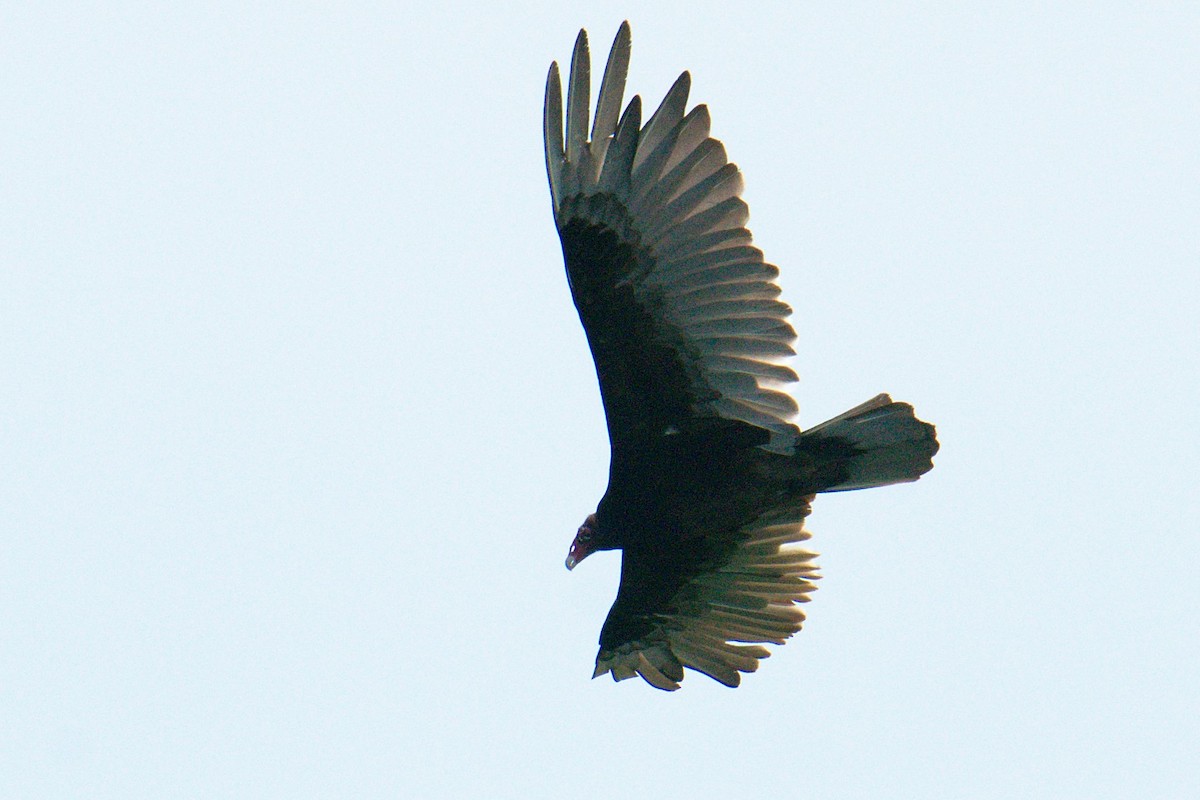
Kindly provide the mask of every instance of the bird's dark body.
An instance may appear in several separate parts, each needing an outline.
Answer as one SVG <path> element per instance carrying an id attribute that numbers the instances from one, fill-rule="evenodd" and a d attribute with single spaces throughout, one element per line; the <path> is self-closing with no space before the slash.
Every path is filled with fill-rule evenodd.
<path id="1" fill-rule="evenodd" d="M 674 551 L 691 547 L 688 532 L 735 529 L 769 509 L 791 501 L 798 502 L 837 483 L 837 461 L 803 450 L 803 439 L 795 455 L 780 455 L 761 448 L 767 442 L 763 431 L 741 422 L 724 420 L 647 439 L 642 449 L 612 458 L 607 489 L 597 508 L 597 550 L 635 546 L 644 550 L 660 549 Z M 853 450 L 847 443 L 836 449 L 833 442 L 823 441 L 825 453 Z"/>

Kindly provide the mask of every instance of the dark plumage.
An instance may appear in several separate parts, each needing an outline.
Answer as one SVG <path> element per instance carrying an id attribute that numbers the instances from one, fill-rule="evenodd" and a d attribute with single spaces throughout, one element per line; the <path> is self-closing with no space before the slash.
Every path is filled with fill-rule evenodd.
<path id="1" fill-rule="evenodd" d="M 778 299 L 777 272 L 751 244 L 740 173 L 709 133 L 709 111 L 701 104 L 685 114 L 690 77 L 683 72 L 645 126 L 637 96 L 620 114 L 630 50 L 630 26 L 621 26 L 609 55 L 589 139 L 589 57 L 586 33 L 581 30 L 573 52 L 565 115 L 558 66 L 551 66 L 546 89 L 544 128 L 548 177 L 571 290 L 595 361 L 611 442 L 610 483 L 595 512 L 581 525 L 567 560 L 569 568 L 597 549 L 623 549 L 621 585 L 602 631 L 594 677 L 610 671 L 616 681 L 639 675 L 659 689 L 676 690 L 687 666 L 733 687 L 768 654 L 763 643 L 781 644 L 801 627 L 804 615 L 798 606 L 815 588 L 814 554 L 795 546 L 810 537 L 802 526 L 815 493 L 864 488 L 914 480 L 929 470 L 938 447 L 933 426 L 916 419 L 911 407 L 882 395 L 803 433 L 791 422 L 797 406 L 783 388 L 797 379 L 779 360 L 793 354 L 789 307 Z"/>

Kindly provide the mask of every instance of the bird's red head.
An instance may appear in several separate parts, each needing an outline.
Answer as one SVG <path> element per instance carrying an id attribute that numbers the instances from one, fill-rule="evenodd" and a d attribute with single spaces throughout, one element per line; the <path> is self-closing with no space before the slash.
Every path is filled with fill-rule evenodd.
<path id="1" fill-rule="evenodd" d="M 570 548 L 565 564 L 569 571 L 595 550 L 595 539 L 597 520 L 595 514 L 590 514 L 579 528 Z"/>

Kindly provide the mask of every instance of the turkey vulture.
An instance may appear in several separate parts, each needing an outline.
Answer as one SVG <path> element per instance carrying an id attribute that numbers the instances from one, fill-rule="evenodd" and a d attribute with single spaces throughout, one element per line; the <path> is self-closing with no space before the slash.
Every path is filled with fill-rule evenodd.
<path id="1" fill-rule="evenodd" d="M 609 484 L 596 509 L 578 529 L 565 564 L 569 570 L 595 550 L 622 549 L 620 589 L 601 631 L 594 678 L 609 672 L 618 681 L 639 675 L 657 689 L 677 690 L 688 666 L 732 687 L 770 653 L 762 644 L 780 644 L 800 629 L 805 615 L 796 604 L 807 601 L 817 577 L 813 553 L 795 546 L 810 537 L 803 527 L 814 494 L 911 482 L 930 469 L 938 448 L 934 426 L 916 419 L 912 407 L 883 394 L 803 433 L 791 420 L 798 407 L 782 389 L 797 376 L 778 360 L 794 354 L 789 307 L 778 299 L 777 271 L 751 243 L 740 173 L 710 132 L 709 112 L 702 104 L 685 113 L 691 77 L 684 71 L 644 126 L 639 96 L 621 110 L 632 36 L 627 21 L 619 28 L 605 68 L 589 139 L 590 59 L 586 32 L 581 30 L 574 46 L 564 117 L 558 64 L 549 69 L 544 106 L 544 140 L 548 176 L 570 289 L 593 355 L 611 442 Z"/>

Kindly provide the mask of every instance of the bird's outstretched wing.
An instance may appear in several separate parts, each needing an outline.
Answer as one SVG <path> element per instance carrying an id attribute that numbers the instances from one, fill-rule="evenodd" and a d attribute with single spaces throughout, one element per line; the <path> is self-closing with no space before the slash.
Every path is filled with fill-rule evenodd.
<path id="1" fill-rule="evenodd" d="M 547 171 L 571 289 L 595 361 L 614 452 L 706 418 L 737 420 L 766 429 L 771 435 L 764 449 L 789 453 L 797 433 L 790 420 L 797 410 L 793 398 L 778 389 L 797 377 L 777 360 L 793 354 L 794 332 L 787 319 L 792 310 L 778 299 L 777 268 L 765 262 L 745 227 L 749 210 L 739 196 L 744 182 L 736 166 L 728 162 L 722 144 L 709 136 L 709 111 L 702 104 L 685 113 L 691 77 L 683 72 L 645 126 L 638 96 L 620 113 L 630 51 L 630 29 L 624 22 L 615 38 L 604 74 L 589 138 L 590 60 L 586 33 L 581 31 L 575 45 L 564 113 L 558 65 L 551 65 L 545 94 L 544 129 Z"/>
<path id="2" fill-rule="evenodd" d="M 617 681 L 639 675 L 658 689 L 678 690 L 686 667 L 697 670 L 732 688 L 740 684 L 740 672 L 752 672 L 769 652 L 762 644 L 781 644 L 801 628 L 805 613 L 795 604 L 807 601 L 816 581 L 815 554 L 795 546 L 810 537 L 802 524 L 810 508 L 806 503 L 764 515 L 739 530 L 704 539 L 705 546 L 684 556 L 675 551 L 668 559 L 627 547 L 623 553 L 621 587 L 602 630 L 594 678 L 610 672 Z"/>

